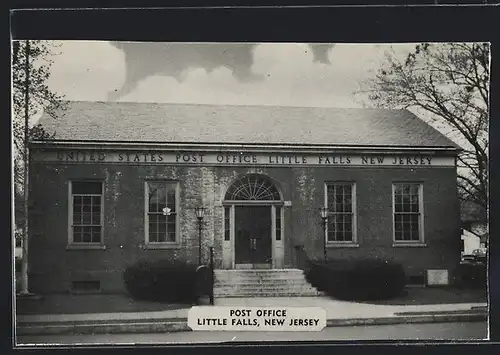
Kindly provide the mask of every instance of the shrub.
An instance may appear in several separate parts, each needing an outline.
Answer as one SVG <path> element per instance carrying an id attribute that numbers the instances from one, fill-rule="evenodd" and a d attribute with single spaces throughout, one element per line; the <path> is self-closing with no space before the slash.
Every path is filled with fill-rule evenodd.
<path id="1" fill-rule="evenodd" d="M 196 301 L 197 297 L 197 275 L 196 273 L 197 265 L 176 262 L 172 262 L 168 260 L 160 260 L 158 261 L 140 261 L 126 269 L 123 276 L 126 289 L 133 298 L 140 300 L 180 303 L 192 303 Z"/>
<path id="2" fill-rule="evenodd" d="M 481 263 L 465 263 L 460 265 L 459 270 L 459 286 L 466 288 L 471 288 L 478 289 L 487 287 L 487 268 L 486 263 Z"/>
<path id="3" fill-rule="evenodd" d="M 333 297 L 344 300 L 352 300 L 361 301 L 389 299 L 400 295 L 405 286 L 406 276 L 403 267 L 399 264 L 391 261 L 378 259 L 359 259 L 361 260 L 335 261 L 324 263 L 313 262 L 306 272 L 306 279 L 320 291 L 322 291 Z"/>

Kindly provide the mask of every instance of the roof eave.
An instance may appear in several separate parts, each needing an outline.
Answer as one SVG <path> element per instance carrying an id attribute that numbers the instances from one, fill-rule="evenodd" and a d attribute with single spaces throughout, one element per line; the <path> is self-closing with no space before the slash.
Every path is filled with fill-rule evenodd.
<path id="1" fill-rule="evenodd" d="M 341 151 L 400 152 L 446 152 L 455 154 L 459 152 L 462 148 L 451 146 L 409 146 L 387 145 L 349 145 L 319 144 L 276 143 L 233 143 L 191 142 L 167 142 L 137 141 L 116 141 L 80 140 L 45 140 L 41 141 L 31 141 L 32 148 L 47 148 L 70 149 L 81 148 L 118 149 L 142 149 L 146 148 L 155 149 L 192 150 L 248 150 L 292 150 L 297 151 L 301 150 L 312 151 L 316 150 L 323 151 L 328 151 L 332 150 Z"/>

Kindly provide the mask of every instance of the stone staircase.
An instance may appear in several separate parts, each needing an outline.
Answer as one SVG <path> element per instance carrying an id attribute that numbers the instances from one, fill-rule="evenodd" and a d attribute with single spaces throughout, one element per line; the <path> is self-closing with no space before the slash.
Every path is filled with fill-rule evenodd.
<path id="1" fill-rule="evenodd" d="M 267 269 L 233 270 L 219 270 L 214 270 L 215 276 L 214 293 L 214 297 L 288 297 L 311 296 L 319 296 L 323 294 L 308 283 L 302 270 L 298 269 Z"/>

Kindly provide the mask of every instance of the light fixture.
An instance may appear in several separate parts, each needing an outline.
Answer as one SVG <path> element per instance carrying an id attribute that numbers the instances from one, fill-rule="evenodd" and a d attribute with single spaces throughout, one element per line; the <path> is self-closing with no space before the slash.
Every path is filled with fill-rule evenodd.
<path id="1" fill-rule="evenodd" d="M 198 220 L 202 220 L 204 218 L 205 210 L 207 210 L 203 207 L 196 207 L 195 209 L 195 213 Z"/>
<path id="2" fill-rule="evenodd" d="M 319 208 L 320 214 L 322 219 L 325 220 L 328 218 L 329 211 L 328 207 L 321 207 Z"/>

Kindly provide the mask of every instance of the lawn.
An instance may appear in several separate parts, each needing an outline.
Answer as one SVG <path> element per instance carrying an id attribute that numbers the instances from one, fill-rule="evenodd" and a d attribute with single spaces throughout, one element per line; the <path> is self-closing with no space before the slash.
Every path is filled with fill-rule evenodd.
<path id="1" fill-rule="evenodd" d="M 403 292 L 403 294 L 396 298 L 388 300 L 365 302 L 368 303 L 383 305 L 415 305 L 438 304 L 467 303 L 482 303 L 487 302 L 487 294 L 484 290 L 478 289 L 466 289 L 450 287 L 437 288 L 427 287 L 408 287 Z"/>
<path id="2" fill-rule="evenodd" d="M 139 301 L 134 300 L 127 295 L 115 294 L 110 295 L 106 294 L 89 294 L 83 295 L 62 294 L 48 295 L 39 300 L 25 299 L 16 299 L 16 314 L 21 315 L 48 314 L 69 314 L 94 313 L 142 312 L 172 310 L 192 307 L 192 305 L 180 304 L 170 304 L 157 302 Z"/>

